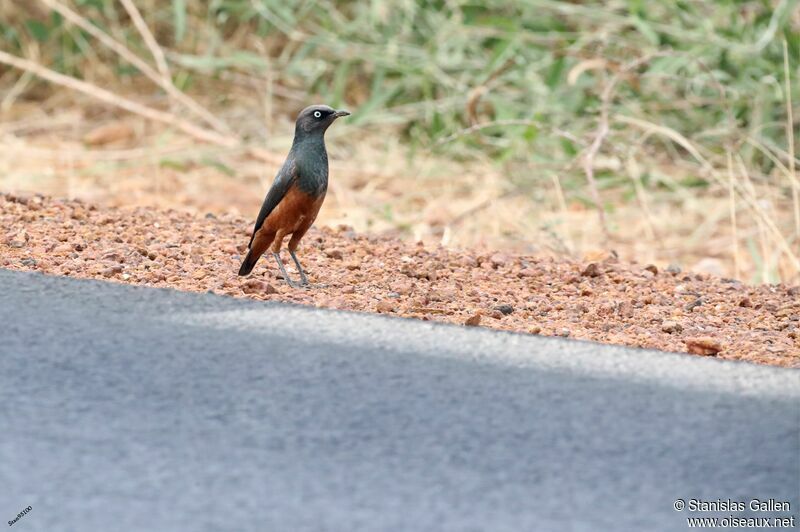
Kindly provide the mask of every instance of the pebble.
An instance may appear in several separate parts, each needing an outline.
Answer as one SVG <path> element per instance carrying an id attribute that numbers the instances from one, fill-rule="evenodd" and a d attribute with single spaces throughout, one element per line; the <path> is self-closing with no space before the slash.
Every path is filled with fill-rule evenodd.
<path id="1" fill-rule="evenodd" d="M 683 328 L 679 323 L 674 321 L 667 320 L 662 322 L 661 327 L 661 331 L 670 334 L 682 332 Z"/>
<path id="2" fill-rule="evenodd" d="M 396 303 L 388 299 L 385 299 L 378 302 L 376 306 L 376 310 L 381 313 L 387 313 L 394 312 L 396 308 Z"/>
<path id="3" fill-rule="evenodd" d="M 582 276 L 593 277 L 597 277 L 601 275 L 599 267 L 597 263 L 591 262 L 585 267 L 581 273 Z"/>
<path id="4" fill-rule="evenodd" d="M 464 325 L 469 326 L 478 326 L 481 322 L 481 315 L 479 314 L 474 314 L 466 319 L 464 322 Z"/>
<path id="5" fill-rule="evenodd" d="M 278 292 L 275 287 L 268 283 L 257 279 L 247 279 L 242 285 L 242 289 L 244 293 L 249 294 L 273 294 Z"/>
<path id="6" fill-rule="evenodd" d="M 120 265 L 114 265 L 104 269 L 101 274 L 105 277 L 109 277 L 122 273 L 123 269 L 124 268 Z"/>
<path id="7" fill-rule="evenodd" d="M 689 353 L 698 355 L 709 356 L 713 356 L 719 353 L 723 349 L 719 341 L 711 337 L 694 337 L 685 339 L 684 342 Z"/>
<path id="8" fill-rule="evenodd" d="M 688 312 L 692 312 L 696 307 L 700 307 L 704 302 L 702 298 L 698 298 L 685 305 L 684 309 Z"/>
<path id="9" fill-rule="evenodd" d="M 507 255 L 500 253 L 494 253 L 490 258 L 490 262 L 493 268 L 496 269 L 507 264 L 508 260 L 509 260 Z"/>
<path id="10" fill-rule="evenodd" d="M 510 315 L 513 311 L 514 310 L 512 306 L 508 304 L 502 304 L 495 307 L 493 308 L 498 311 L 504 315 Z"/>

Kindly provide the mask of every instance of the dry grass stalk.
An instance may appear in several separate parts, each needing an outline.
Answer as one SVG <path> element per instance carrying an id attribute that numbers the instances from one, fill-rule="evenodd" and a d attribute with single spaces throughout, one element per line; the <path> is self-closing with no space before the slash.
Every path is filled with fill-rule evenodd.
<path id="1" fill-rule="evenodd" d="M 795 151 L 793 127 L 793 110 L 791 92 L 791 86 L 790 73 L 788 59 L 788 48 L 786 39 L 784 37 L 783 42 L 784 79 L 785 83 L 787 117 L 786 124 L 786 134 L 787 138 L 790 181 L 794 209 L 795 227 L 795 235 L 800 243 L 800 192 L 797 177 L 795 170 Z"/>
<path id="2" fill-rule="evenodd" d="M 727 187 L 729 182 L 726 178 L 721 176 L 711 163 L 702 155 L 695 145 L 683 135 L 671 128 L 646 121 L 641 119 L 619 115 L 615 115 L 614 120 L 641 128 L 646 131 L 653 132 L 667 137 L 687 151 L 701 166 L 705 172 L 720 185 Z M 759 203 L 757 195 L 738 182 L 734 184 L 737 191 L 750 209 L 772 234 L 781 250 L 785 253 L 795 270 L 800 270 L 800 260 L 772 218 L 767 214 Z M 744 168 L 743 172 L 747 173 L 742 160 L 739 164 Z"/>
<path id="3" fill-rule="evenodd" d="M 167 80 L 171 79 L 171 74 L 164 55 L 163 51 L 150 31 L 138 10 L 131 0 L 119 0 L 127 12 L 154 59 L 162 78 Z"/>
<path id="4" fill-rule="evenodd" d="M 32 61 L 14 56 L 0 50 L 0 62 L 18 69 L 29 72 L 41 78 L 56 84 L 85 94 L 98 100 L 152 120 L 174 126 L 190 136 L 203 141 L 227 147 L 234 147 L 239 144 L 237 140 L 205 129 L 185 120 L 179 118 L 173 114 L 148 107 L 81 80 L 55 72 Z"/>
<path id="5" fill-rule="evenodd" d="M 607 241 L 610 237 L 605 217 L 605 213 L 601 201 L 594 174 L 594 160 L 610 131 L 609 122 L 610 107 L 616 87 L 622 76 L 657 57 L 661 57 L 669 54 L 665 52 L 657 52 L 632 61 L 620 68 L 612 77 L 605 86 L 601 96 L 601 105 L 597 128 L 592 142 L 586 152 L 583 161 L 583 166 L 592 198 L 598 213 L 600 223 Z"/>
<path id="6" fill-rule="evenodd" d="M 736 206 L 735 179 L 733 169 L 732 155 L 729 150 L 726 154 L 728 175 L 729 179 L 729 202 L 730 218 L 732 233 L 732 253 L 734 261 L 734 266 L 735 278 L 739 279 L 741 275 L 741 261 L 739 253 L 739 243 Z"/>
<path id="7" fill-rule="evenodd" d="M 122 44 L 117 41 L 102 30 L 68 7 L 55 0 L 40 0 L 44 5 L 60 14 L 66 20 L 77 26 L 91 35 L 123 59 L 135 67 L 163 90 L 172 98 L 211 126 L 219 133 L 225 135 L 232 135 L 230 128 L 213 114 L 190 97 L 176 88 L 172 82 L 170 76 L 159 75 L 153 68 Z"/>

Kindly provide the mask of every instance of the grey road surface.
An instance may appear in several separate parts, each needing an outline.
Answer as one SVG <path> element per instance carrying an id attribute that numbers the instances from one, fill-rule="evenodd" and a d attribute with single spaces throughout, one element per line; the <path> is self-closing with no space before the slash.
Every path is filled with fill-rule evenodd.
<path id="1" fill-rule="evenodd" d="M 633 531 L 688 530 L 687 517 L 797 517 L 800 491 L 800 372 L 767 367 L 381 317 L 11 272 L 0 270 L 0 522 L 13 530 L 36 531 Z M 749 507 L 752 499 L 790 504 L 770 511 L 737 510 L 739 501 Z M 719 512 L 691 511 L 692 501 L 711 501 Z M 30 505 L 31 510 L 10 526 L 6 524 Z M 679 498 L 687 505 L 682 512 L 674 507 Z"/>

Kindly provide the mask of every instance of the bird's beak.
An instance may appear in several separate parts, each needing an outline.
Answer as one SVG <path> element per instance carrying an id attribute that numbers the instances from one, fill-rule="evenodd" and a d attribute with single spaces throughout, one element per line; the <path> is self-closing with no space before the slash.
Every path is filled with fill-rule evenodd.
<path id="1" fill-rule="evenodd" d="M 340 117 L 349 116 L 351 113 L 349 111 L 343 110 L 339 110 L 334 113 L 335 117 Z"/>

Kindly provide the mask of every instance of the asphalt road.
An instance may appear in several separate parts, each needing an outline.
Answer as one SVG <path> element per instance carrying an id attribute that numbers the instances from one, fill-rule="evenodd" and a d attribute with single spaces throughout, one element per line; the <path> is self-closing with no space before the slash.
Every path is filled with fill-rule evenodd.
<path id="1" fill-rule="evenodd" d="M 10 528 L 28 531 L 223 531 L 520 531 L 687 530 L 686 517 L 797 516 L 800 491 L 800 375 L 798 371 L 396 319 L 36 275 L 0 271 L 0 522 L 12 521 L 28 505 L 32 509 Z M 789 512 L 689 512 L 690 500 L 749 502 L 752 498 L 790 502 Z M 684 512 L 673 509 L 677 498 L 688 504 Z"/>

